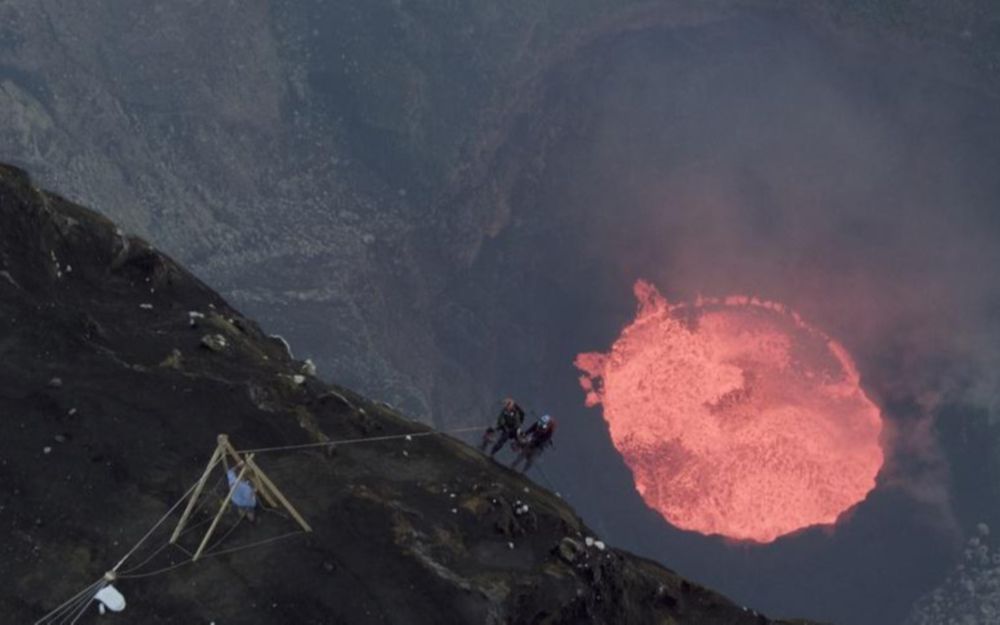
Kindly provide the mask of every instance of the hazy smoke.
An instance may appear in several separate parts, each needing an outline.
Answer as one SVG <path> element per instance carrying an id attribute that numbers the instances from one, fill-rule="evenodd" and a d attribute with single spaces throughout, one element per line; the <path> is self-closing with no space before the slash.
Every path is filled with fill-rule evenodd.
<path id="1" fill-rule="evenodd" d="M 739 19 L 693 30 L 647 32 L 612 42 L 553 79 L 547 98 L 550 117 L 534 129 L 545 147 L 543 173 L 526 185 L 529 210 L 523 210 L 514 250 L 545 274 L 544 287 L 554 284 L 605 321 L 582 332 L 606 340 L 575 346 L 580 351 L 605 349 L 623 324 L 631 314 L 628 288 L 638 277 L 653 281 L 671 302 L 742 293 L 784 303 L 845 346 L 857 362 L 864 386 L 890 419 L 884 437 L 889 455 L 881 477 L 880 504 L 854 516 L 867 529 L 901 538 L 879 555 L 862 554 L 864 538 L 853 536 L 857 550 L 831 554 L 807 573 L 820 580 L 828 567 L 833 584 L 865 568 L 900 571 L 897 585 L 883 574 L 871 584 L 893 584 L 892 595 L 857 597 L 854 608 L 813 588 L 803 613 L 837 621 L 875 623 L 899 621 L 915 595 L 939 579 L 964 525 L 978 520 L 955 502 L 971 488 L 960 478 L 984 463 L 942 443 L 941 431 L 959 403 L 990 409 L 996 404 L 1000 349 L 1000 283 L 990 270 L 1000 262 L 1000 150 L 1000 110 L 989 96 L 933 69 L 913 50 L 844 45 L 791 21 Z M 785 596 L 775 602 L 785 613 L 796 602 Z M 928 542 L 925 561 L 911 559 Z"/>
<path id="2" fill-rule="evenodd" d="M 590 171 L 573 179 L 584 209 L 604 214 L 591 219 L 587 237 L 602 256 L 621 267 L 614 280 L 651 278 L 671 300 L 745 293 L 783 302 L 844 343 L 857 360 L 864 380 L 896 421 L 887 441 L 907 456 L 887 478 L 924 501 L 948 505 L 947 469 L 934 441 L 933 416 L 940 401 L 970 400 L 996 403 L 1000 285 L 990 269 L 1000 262 L 1000 185 L 994 172 L 1000 171 L 1000 113 L 991 99 L 922 68 L 921 60 L 872 51 L 851 51 L 775 23 L 717 26 L 715 32 L 687 33 L 682 40 L 663 33 L 622 46 L 605 70 L 594 133 L 582 167 Z M 647 62 L 623 62 L 645 56 Z"/>
<path id="3" fill-rule="evenodd" d="M 935 520 L 945 532 L 958 532 L 960 525 L 952 509 L 952 495 L 950 491 L 950 475 L 947 459 L 933 431 L 934 418 L 928 413 L 921 417 L 903 422 L 888 420 L 883 435 L 883 446 L 891 452 L 881 474 L 881 486 L 900 489 L 916 501 L 927 506 L 939 515 Z"/>

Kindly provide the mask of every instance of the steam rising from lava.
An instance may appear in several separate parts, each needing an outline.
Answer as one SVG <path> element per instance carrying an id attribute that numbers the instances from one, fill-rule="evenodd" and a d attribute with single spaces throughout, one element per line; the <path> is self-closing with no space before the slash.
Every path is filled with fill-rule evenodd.
<path id="1" fill-rule="evenodd" d="M 692 305 L 669 305 L 650 283 L 639 281 L 634 288 L 640 304 L 636 320 L 623 331 L 609 353 L 581 353 L 576 360 L 589 407 L 601 403 L 613 442 L 634 474 L 636 488 L 648 505 L 679 528 L 763 543 L 807 526 L 834 523 L 842 512 L 866 498 L 883 463 L 881 413 L 860 388 L 857 370 L 844 348 L 781 305 L 742 297 L 699 301 Z"/>

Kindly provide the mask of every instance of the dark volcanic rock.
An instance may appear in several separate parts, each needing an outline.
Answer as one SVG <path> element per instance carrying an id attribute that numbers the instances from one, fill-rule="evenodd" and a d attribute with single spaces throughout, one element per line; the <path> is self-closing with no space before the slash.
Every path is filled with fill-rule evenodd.
<path id="1" fill-rule="evenodd" d="M 195 278 L 140 239 L 125 237 L 108 219 L 38 189 L 17 169 L 0 170 L 0 404 L 4 442 L 0 455 L 0 520 L 6 537 L 0 562 L 0 606 L 6 622 L 31 623 L 108 570 L 197 479 L 220 431 L 244 449 L 429 431 L 352 393 L 301 375 L 302 364 Z M 448 436 L 427 435 L 340 446 L 333 455 L 310 450 L 259 453 L 258 460 L 309 520 L 315 531 L 252 547 L 253 542 L 284 537 L 295 525 L 280 513 L 265 513 L 254 526 L 226 516 L 209 557 L 193 564 L 179 547 L 164 548 L 172 524 L 165 524 L 121 569 L 129 574 L 117 584 L 128 598 L 127 621 L 146 623 L 622 623 L 758 624 L 771 622 L 646 560 L 586 541 L 592 534 L 561 500 Z M 192 549 L 211 506 L 195 511 L 195 530 L 179 542 Z M 202 348 L 204 336 L 224 338 L 224 349 Z M 209 488 L 208 504 L 216 504 L 220 490 Z"/>

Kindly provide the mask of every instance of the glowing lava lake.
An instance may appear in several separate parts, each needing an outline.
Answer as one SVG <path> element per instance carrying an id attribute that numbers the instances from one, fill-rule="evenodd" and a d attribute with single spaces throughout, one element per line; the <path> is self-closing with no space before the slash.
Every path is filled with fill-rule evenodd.
<path id="1" fill-rule="evenodd" d="M 612 441 L 632 471 L 637 489 L 647 504 L 675 526 L 703 533 L 765 543 L 808 526 L 834 524 L 841 514 L 864 499 L 873 488 L 884 458 L 880 440 L 882 421 L 880 410 L 863 392 L 856 367 L 844 348 L 782 305 L 744 297 L 697 301 L 689 305 L 670 305 L 651 284 L 639 280 L 634 289 L 640 305 L 635 320 L 624 329 L 609 353 L 581 353 L 576 360 L 589 406 L 602 404 Z"/>

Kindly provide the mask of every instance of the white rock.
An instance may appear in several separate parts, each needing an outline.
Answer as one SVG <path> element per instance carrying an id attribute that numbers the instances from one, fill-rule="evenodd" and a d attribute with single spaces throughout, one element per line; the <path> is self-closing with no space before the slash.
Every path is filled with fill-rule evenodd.
<path id="1" fill-rule="evenodd" d="M 46 454 L 47 454 L 51 453 L 52 449 L 53 448 L 49 446 L 45 446 L 43 449 L 43 453 Z"/>
<path id="2" fill-rule="evenodd" d="M 292 378 L 293 382 L 297 385 L 301 385 L 305 383 L 306 379 L 306 377 L 302 375 L 298 374 L 296 374 L 292 376 Z"/>
<path id="3" fill-rule="evenodd" d="M 282 343 L 286 351 L 289 358 L 294 359 L 293 353 L 290 344 L 280 335 L 273 334 L 268 337 L 278 341 Z"/>
<path id="4" fill-rule="evenodd" d="M 139 306 L 140 308 L 145 310 L 149 310 L 153 309 L 153 304 L 149 303 L 141 303 Z"/>
<path id="5" fill-rule="evenodd" d="M 585 538 L 585 542 L 586 546 L 591 547 L 593 546 L 595 541 L 593 537 L 589 536 Z"/>
<path id="6" fill-rule="evenodd" d="M 307 375 L 311 376 L 315 376 L 317 371 L 316 366 L 311 359 L 306 359 L 302 367 L 302 372 Z"/>
<path id="7" fill-rule="evenodd" d="M 598 540 L 594 542 L 594 546 L 599 550 L 601 551 L 605 550 L 606 546 L 604 542 L 599 540 Z"/>

